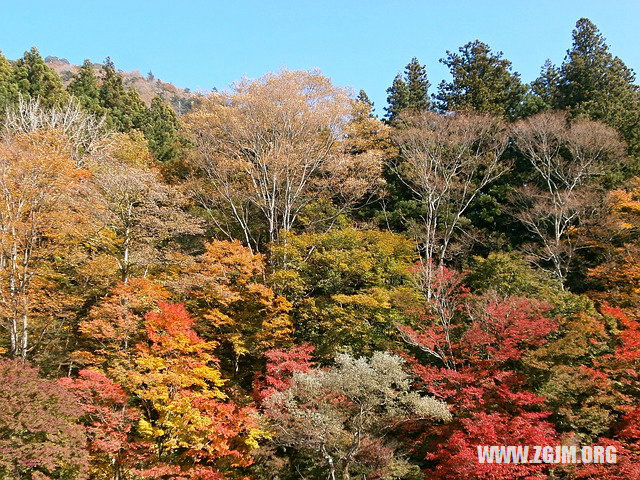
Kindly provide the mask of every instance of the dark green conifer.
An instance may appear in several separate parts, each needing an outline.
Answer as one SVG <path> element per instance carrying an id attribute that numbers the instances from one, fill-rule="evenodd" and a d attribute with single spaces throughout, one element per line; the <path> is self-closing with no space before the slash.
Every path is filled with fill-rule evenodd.
<path id="1" fill-rule="evenodd" d="M 611 53 L 604 37 L 593 23 L 585 18 L 581 18 L 576 24 L 573 34 L 573 46 L 568 51 L 560 70 L 560 76 L 557 94 L 553 107 L 568 110 L 575 116 L 583 115 L 596 120 L 600 120 L 617 129 L 627 142 L 630 154 L 640 157 L 640 96 L 638 88 L 634 83 L 635 79 L 634 72 L 626 66 L 623 61 Z"/>
<path id="2" fill-rule="evenodd" d="M 387 120 L 391 123 L 396 119 L 401 112 L 409 110 L 416 112 L 427 110 L 430 106 L 428 91 L 430 84 L 428 80 L 425 67 L 421 66 L 418 60 L 414 57 L 411 61 L 405 68 L 404 75 L 398 74 L 395 78 L 391 87 L 387 89 L 387 99 L 388 107 L 385 107 Z"/>
<path id="3" fill-rule="evenodd" d="M 97 76 L 90 60 L 86 59 L 77 74 L 74 76 L 67 89 L 73 96 L 77 98 L 80 103 L 86 110 L 99 116 L 104 115 L 104 110 L 100 103 L 100 89 Z"/>
<path id="4" fill-rule="evenodd" d="M 144 133 L 148 141 L 149 147 L 151 151 L 159 161 L 169 161 L 175 158 L 179 151 L 181 143 L 180 139 L 178 117 L 174 110 L 160 97 L 156 96 L 152 101 L 149 111 L 145 128 Z"/>
<path id="5" fill-rule="evenodd" d="M 50 107 L 62 103 L 68 99 L 68 94 L 65 89 L 60 78 L 56 72 L 48 66 L 36 48 L 32 47 L 30 51 L 24 53 L 24 56 L 17 61 L 13 70 L 14 81 L 20 94 L 29 98 L 39 98 L 42 105 L 46 107 Z"/>
<path id="6" fill-rule="evenodd" d="M 8 104 L 16 101 L 18 94 L 18 89 L 14 79 L 13 68 L 7 59 L 0 53 L 0 110 Z"/>
<path id="7" fill-rule="evenodd" d="M 503 52 L 493 52 L 487 44 L 476 40 L 459 48 L 458 53 L 447 51 L 447 57 L 439 60 L 449 68 L 452 78 L 450 82 L 442 81 L 439 86 L 439 91 L 435 97 L 437 101 L 437 108 L 441 111 L 473 111 L 501 116 L 510 119 L 516 118 L 520 113 L 527 89 L 521 82 L 519 74 L 512 71 L 511 62 L 503 58 Z"/>

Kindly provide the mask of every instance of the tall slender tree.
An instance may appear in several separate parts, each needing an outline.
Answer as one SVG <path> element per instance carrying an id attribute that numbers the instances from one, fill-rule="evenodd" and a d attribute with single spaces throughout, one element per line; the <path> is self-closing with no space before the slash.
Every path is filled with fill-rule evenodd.
<path id="1" fill-rule="evenodd" d="M 595 120 L 600 120 L 619 131 L 628 144 L 629 153 L 636 156 L 640 154 L 640 125 L 638 121 L 640 113 L 640 93 L 636 84 L 634 72 L 626 66 L 622 60 L 611 53 L 604 37 L 594 24 L 586 18 L 581 18 L 576 24 L 573 34 L 573 44 L 560 68 L 560 78 L 555 102 L 552 107 L 569 110 L 575 116 L 583 115 Z"/>
<path id="2" fill-rule="evenodd" d="M 174 158 L 179 154 L 181 142 L 179 131 L 179 124 L 177 115 L 173 109 L 161 97 L 157 96 L 152 100 L 144 130 L 145 137 L 147 138 L 150 149 L 158 161 L 168 161 Z"/>
<path id="3" fill-rule="evenodd" d="M 104 110 L 101 105 L 100 100 L 100 89 L 97 76 L 90 60 L 86 59 L 78 72 L 73 78 L 67 88 L 70 93 L 75 96 L 83 107 L 90 112 L 100 116 L 104 114 Z"/>
<path id="4" fill-rule="evenodd" d="M 385 109 L 387 113 L 386 115 L 389 122 L 393 122 L 402 111 L 409 110 L 415 113 L 427 110 L 430 106 L 428 91 L 430 84 L 428 80 L 425 67 L 421 65 L 416 57 L 413 57 L 410 63 L 405 67 L 404 76 L 400 74 L 396 76 L 392 85 L 387 91 L 388 95 L 387 99 L 388 105 Z"/>

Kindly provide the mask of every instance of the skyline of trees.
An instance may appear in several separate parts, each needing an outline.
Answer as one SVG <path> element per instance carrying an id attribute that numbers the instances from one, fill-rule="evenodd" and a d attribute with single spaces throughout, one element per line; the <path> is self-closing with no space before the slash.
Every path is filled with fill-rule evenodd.
<path id="1" fill-rule="evenodd" d="M 87 61 L 66 88 L 34 49 L 14 63 L 0 60 L 0 234 L 0 480 L 417 480 L 427 478 L 442 480 L 625 480 L 639 478 L 640 364 L 640 182 L 636 143 L 639 93 L 631 72 L 610 50 L 591 21 L 579 19 L 565 61 L 558 67 L 546 63 L 537 81 L 525 86 L 502 54 L 475 40 L 442 59 L 453 75 L 431 95 L 427 69 L 414 57 L 388 90 L 387 118 L 377 119 L 367 94 L 340 87 L 319 72 L 284 70 L 236 83 L 231 91 L 210 93 L 185 115 L 178 115 L 159 97 L 146 106 L 108 58 L 99 72 Z M 614 445 L 620 460 L 616 465 L 478 464 L 476 444 L 517 445 Z"/>

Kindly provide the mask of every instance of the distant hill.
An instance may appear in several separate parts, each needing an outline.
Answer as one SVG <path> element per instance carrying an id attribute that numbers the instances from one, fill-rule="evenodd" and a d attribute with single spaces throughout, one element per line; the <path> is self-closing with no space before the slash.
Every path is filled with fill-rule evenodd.
<path id="1" fill-rule="evenodd" d="M 191 110 L 202 96 L 203 94 L 199 92 L 193 92 L 188 89 L 178 87 L 170 83 L 164 82 L 156 78 L 150 73 L 144 77 L 140 72 L 134 70 L 129 72 L 120 71 L 122 74 L 126 85 L 135 88 L 144 102 L 149 105 L 152 99 L 157 95 L 162 96 L 165 100 L 171 104 L 178 114 L 184 114 Z M 74 74 L 79 70 L 80 66 L 71 64 L 67 59 L 49 56 L 45 58 L 46 64 L 57 72 L 66 86 L 71 80 Z M 100 73 L 101 64 L 95 62 L 94 67 L 98 76 Z"/>

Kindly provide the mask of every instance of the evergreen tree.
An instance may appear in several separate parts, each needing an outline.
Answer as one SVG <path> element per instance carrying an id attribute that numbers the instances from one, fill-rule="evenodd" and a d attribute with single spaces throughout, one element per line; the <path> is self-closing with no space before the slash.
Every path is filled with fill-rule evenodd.
<path id="1" fill-rule="evenodd" d="M 0 109 L 4 107 L 7 104 L 16 100 L 18 93 L 18 89 L 13 77 L 13 68 L 7 59 L 0 53 Z"/>
<path id="2" fill-rule="evenodd" d="M 385 107 L 387 120 L 391 123 L 397 118 L 400 113 L 408 107 L 408 87 L 401 74 L 399 74 L 395 77 L 391 86 L 387 90 L 387 101 L 388 107 Z"/>
<path id="3" fill-rule="evenodd" d="M 107 113 L 107 125 L 116 130 L 121 132 L 125 132 L 135 129 L 143 130 L 145 125 L 145 118 L 147 111 L 146 107 L 136 91 L 131 88 L 126 89 L 122 75 L 116 69 L 114 64 L 108 56 L 102 68 L 102 85 L 100 86 L 99 95 L 100 103 Z"/>
<path id="4" fill-rule="evenodd" d="M 180 147 L 179 123 L 177 115 L 173 109 L 160 97 L 156 96 L 152 101 L 144 131 L 145 136 L 148 140 L 149 148 L 159 161 L 167 161 L 176 157 Z"/>
<path id="5" fill-rule="evenodd" d="M 68 92 L 75 96 L 86 110 L 100 116 L 104 114 L 104 110 L 100 103 L 100 89 L 95 71 L 90 60 L 86 59 L 78 72 L 73 78 L 67 88 Z"/>
<path id="6" fill-rule="evenodd" d="M 60 78 L 54 70 L 47 66 L 44 60 L 35 47 L 32 47 L 30 51 L 26 52 L 22 58 L 17 61 L 13 70 L 14 81 L 17 85 L 19 93 L 27 97 L 34 98 L 39 98 L 43 106 L 50 107 L 61 103 L 67 100 L 68 96 Z"/>
<path id="7" fill-rule="evenodd" d="M 617 129 L 627 142 L 630 154 L 640 157 L 640 126 L 637 119 L 640 114 L 640 95 L 637 87 L 634 83 L 635 75 L 621 60 L 610 52 L 606 40 L 594 24 L 586 18 L 581 18 L 576 24 L 573 34 L 573 44 L 560 69 L 560 78 L 553 108 L 568 109 L 573 116 L 584 115 L 596 120 L 600 120 Z"/>
<path id="8" fill-rule="evenodd" d="M 512 120 L 519 115 L 527 88 L 522 84 L 519 74 L 512 72 L 511 62 L 503 58 L 503 52 L 492 52 L 488 45 L 477 40 L 459 48 L 459 53 L 447 52 L 447 57 L 439 60 L 449 68 L 452 78 L 451 82 L 440 82 L 439 91 L 435 97 L 437 101 L 437 108 L 441 111 L 458 111 L 469 110 L 501 116 Z"/>
<path id="9" fill-rule="evenodd" d="M 547 59 L 541 69 L 539 77 L 531 83 L 531 92 L 535 98 L 537 107 L 532 113 L 542 110 L 557 108 L 557 100 L 559 96 L 558 91 L 560 80 L 560 73 L 557 67 L 548 59 Z"/>
<path id="10" fill-rule="evenodd" d="M 404 75 L 398 74 L 395 78 L 391 87 L 387 89 L 388 97 L 387 96 L 388 107 L 385 108 L 388 121 L 392 123 L 402 111 L 408 110 L 416 112 L 427 110 L 430 106 L 428 91 L 430 84 L 428 80 L 425 67 L 421 65 L 415 56 L 405 68 Z"/>
<path id="11" fill-rule="evenodd" d="M 374 102 L 370 100 L 370 99 L 366 93 L 363 89 L 361 89 L 358 94 L 356 98 L 357 101 L 365 104 L 369 106 L 370 111 L 372 111 L 374 107 Z"/>

